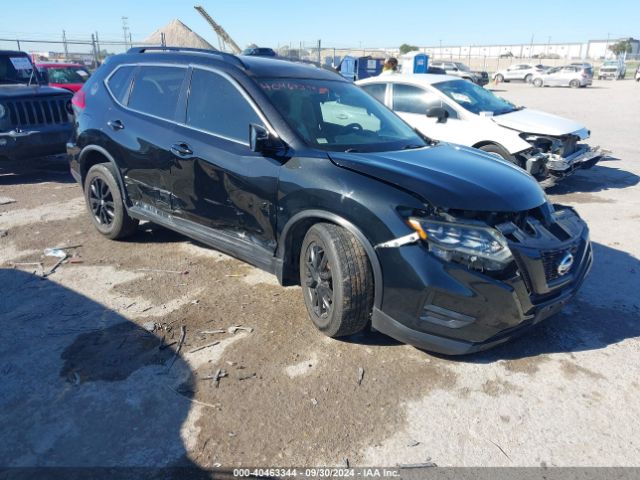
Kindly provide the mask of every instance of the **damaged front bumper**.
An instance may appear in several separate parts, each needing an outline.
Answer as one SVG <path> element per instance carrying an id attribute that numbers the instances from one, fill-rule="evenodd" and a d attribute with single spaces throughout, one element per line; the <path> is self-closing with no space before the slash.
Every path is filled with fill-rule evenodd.
<path id="1" fill-rule="evenodd" d="M 424 244 L 408 236 L 376 246 L 376 250 L 384 271 L 402 271 L 401 275 L 385 274 L 382 306 L 373 310 L 371 327 L 398 340 L 426 350 L 451 355 L 460 355 L 484 350 L 505 342 L 527 331 L 531 327 L 556 313 L 576 295 L 591 267 L 593 259 L 587 226 L 571 208 L 561 207 L 554 214 L 554 222 L 547 226 L 534 217 L 527 217 L 526 222 L 517 224 L 508 222 L 496 226 L 508 240 L 515 262 L 503 273 L 496 276 L 436 258 Z"/>
<path id="2" fill-rule="evenodd" d="M 587 169 L 593 167 L 606 153 L 598 146 L 593 148 L 585 144 L 579 144 L 577 150 L 571 154 L 565 157 L 559 154 L 548 153 L 547 168 L 550 174 L 557 178 L 561 178 L 571 174 L 578 169 Z"/>

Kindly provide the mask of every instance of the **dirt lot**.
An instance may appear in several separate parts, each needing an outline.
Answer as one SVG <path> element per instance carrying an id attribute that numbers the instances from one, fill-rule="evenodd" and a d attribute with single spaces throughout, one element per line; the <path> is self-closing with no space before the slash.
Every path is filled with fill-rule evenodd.
<path id="1" fill-rule="evenodd" d="M 598 82 L 590 89 L 537 89 L 521 84 L 500 84 L 498 93 L 514 102 L 581 120 L 593 131 L 591 142 L 611 149 L 616 158 L 576 175 L 548 192 L 553 201 L 573 205 L 590 224 L 595 251 L 595 267 L 575 302 L 524 338 L 486 353 L 455 359 L 434 356 L 376 334 L 364 334 L 340 342 L 319 334 L 307 318 L 298 288 L 279 288 L 274 277 L 168 231 L 147 225 L 129 242 L 111 242 L 95 232 L 84 209 L 80 188 L 72 180 L 63 161 L 44 160 L 23 165 L 0 163 L 0 196 L 16 200 L 0 207 L 0 267 L 0 429 L 4 437 L 0 447 L 0 466 L 60 465 L 197 465 L 204 466 L 345 465 L 393 465 L 431 461 L 441 466 L 506 465 L 638 465 L 640 457 L 640 246 L 640 145 L 640 84 L 629 82 Z M 57 260 L 43 257 L 43 249 L 56 246 L 78 246 L 67 250 L 75 256 L 44 280 L 37 277 Z M 178 355 L 174 354 L 183 331 L 187 335 Z M 226 372 L 216 387 L 214 379 L 219 368 Z M 226 329 L 238 325 L 252 328 L 231 333 Z M 365 371 L 358 385 L 359 368 Z"/>

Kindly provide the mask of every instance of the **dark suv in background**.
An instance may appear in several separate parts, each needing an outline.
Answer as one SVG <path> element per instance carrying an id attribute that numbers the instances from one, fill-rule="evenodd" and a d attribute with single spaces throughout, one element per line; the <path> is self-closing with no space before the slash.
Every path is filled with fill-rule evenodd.
<path id="1" fill-rule="evenodd" d="M 549 204 L 537 182 L 520 168 L 477 150 L 436 143 L 419 135 L 378 101 L 334 72 L 292 62 L 256 57 L 238 57 L 218 52 L 141 48 L 110 58 L 72 99 L 76 113 L 76 133 L 68 147 L 73 175 L 83 187 L 89 212 L 96 229 L 113 240 L 133 234 L 140 220 L 148 220 L 184 234 L 277 275 L 282 285 L 301 285 L 307 311 L 318 329 L 335 338 L 363 330 L 367 325 L 407 343 L 449 354 L 463 354 L 501 343 L 557 311 L 576 293 L 591 265 L 592 257 L 587 227 L 571 208 Z"/>
<path id="2" fill-rule="evenodd" d="M 5 157 L 16 160 L 52 154 L 64 153 L 72 131 L 71 106 L 71 92 L 42 85 L 44 82 L 27 53 L 16 51 L 0 51 L 0 158 Z"/>

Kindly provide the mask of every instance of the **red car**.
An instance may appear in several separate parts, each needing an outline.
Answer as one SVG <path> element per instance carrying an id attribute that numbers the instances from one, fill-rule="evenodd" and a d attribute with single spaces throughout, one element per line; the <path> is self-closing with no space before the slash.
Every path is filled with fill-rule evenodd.
<path id="1" fill-rule="evenodd" d="M 64 63 L 36 63 L 37 68 L 49 86 L 63 88 L 75 92 L 79 91 L 90 75 L 86 67 L 80 64 Z"/>

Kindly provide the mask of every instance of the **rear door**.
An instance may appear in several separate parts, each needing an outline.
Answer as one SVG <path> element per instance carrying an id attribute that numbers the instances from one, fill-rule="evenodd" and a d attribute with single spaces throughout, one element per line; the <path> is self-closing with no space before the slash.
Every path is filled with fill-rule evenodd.
<path id="1" fill-rule="evenodd" d="M 186 76 L 187 68 L 178 66 L 142 65 L 134 69 L 130 66 L 119 67 L 107 78 L 107 84 L 115 101 L 105 116 L 104 130 L 113 142 L 118 162 L 122 171 L 129 196 L 134 203 L 150 205 L 168 212 L 172 206 L 167 180 L 174 161 L 168 139 L 174 137 L 176 113 L 182 89 Z"/>
<path id="2" fill-rule="evenodd" d="M 249 124 L 267 125 L 259 109 L 237 81 L 223 71 L 194 67 L 190 79 L 189 93 L 183 118 L 176 130 L 172 132 L 173 158 L 176 167 L 171 169 L 170 180 L 174 215 L 220 230 L 271 250 L 275 249 L 275 208 L 280 162 L 252 151 L 249 147 Z"/>

